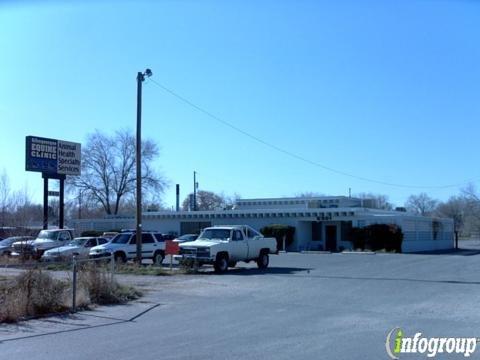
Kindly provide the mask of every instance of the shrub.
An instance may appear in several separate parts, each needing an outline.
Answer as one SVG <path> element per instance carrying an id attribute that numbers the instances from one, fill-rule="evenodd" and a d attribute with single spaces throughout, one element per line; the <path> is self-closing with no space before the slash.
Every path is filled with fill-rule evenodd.
<path id="1" fill-rule="evenodd" d="M 26 271 L 12 279 L 0 279 L 0 323 L 7 322 L 14 322 L 25 318 L 66 311 L 70 308 L 72 301 L 72 294 L 71 281 L 57 280 L 36 267 Z M 91 304 L 114 304 L 123 303 L 137 298 L 142 295 L 132 287 L 122 285 L 113 280 L 105 268 L 98 267 L 91 265 L 79 268 L 76 297 L 77 308 L 84 308 Z"/>
<path id="2" fill-rule="evenodd" d="M 277 250 L 283 250 L 283 239 L 285 236 L 285 244 L 287 248 L 293 243 L 294 239 L 295 227 L 290 226 L 281 224 L 274 224 L 263 227 L 260 231 L 265 237 L 275 237 L 277 241 Z"/>
<path id="3" fill-rule="evenodd" d="M 400 228 L 394 224 L 374 224 L 361 228 L 352 228 L 352 244 L 354 249 L 369 250 L 376 251 L 384 249 L 390 252 L 401 252 L 401 247 L 403 239 L 403 234 Z"/>
<path id="4" fill-rule="evenodd" d="M 38 269 L 32 269 L 26 271 L 3 285 L 0 296 L 2 306 L 0 308 L 0 322 L 12 322 L 16 321 L 20 318 L 31 316 L 37 316 L 57 312 L 61 312 L 67 310 L 67 294 L 68 284 L 64 281 L 57 280 Z"/>
<path id="5" fill-rule="evenodd" d="M 86 292 L 91 303 L 100 304 L 113 304 L 124 303 L 128 301 L 136 299 L 141 296 L 140 292 L 129 286 L 124 286 L 113 280 L 112 282 L 111 274 L 105 268 L 90 264 L 85 266 L 81 267 L 78 278 L 79 288 Z"/>

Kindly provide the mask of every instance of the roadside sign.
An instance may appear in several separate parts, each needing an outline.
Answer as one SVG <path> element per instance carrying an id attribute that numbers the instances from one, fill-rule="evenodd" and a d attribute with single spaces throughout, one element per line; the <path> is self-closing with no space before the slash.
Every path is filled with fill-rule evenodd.
<path id="1" fill-rule="evenodd" d="M 173 241 L 174 240 L 166 240 L 165 243 L 165 254 L 168 255 L 175 255 L 179 253 L 179 245 L 178 243 Z"/>
<path id="2" fill-rule="evenodd" d="M 26 136 L 26 163 L 25 167 L 26 171 L 30 171 L 39 172 L 56 175 L 80 175 L 81 171 L 81 144 L 59 140 L 33 136 Z"/>

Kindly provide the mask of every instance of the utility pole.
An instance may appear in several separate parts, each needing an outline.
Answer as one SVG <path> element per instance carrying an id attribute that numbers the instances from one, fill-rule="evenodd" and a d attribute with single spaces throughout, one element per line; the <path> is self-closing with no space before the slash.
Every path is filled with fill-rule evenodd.
<path id="1" fill-rule="evenodd" d="M 194 171 L 194 184 L 193 201 L 193 211 L 196 211 L 197 209 L 196 192 L 197 187 L 196 178 L 196 171 Z"/>
<path id="2" fill-rule="evenodd" d="M 142 262 L 142 185 L 141 178 L 142 180 L 141 167 L 141 121 L 142 99 L 142 84 L 145 79 L 145 76 L 149 77 L 153 74 L 150 69 L 146 69 L 144 73 L 140 72 L 137 73 L 137 111 L 136 134 L 136 260 L 140 266 Z"/>
<path id="3" fill-rule="evenodd" d="M 78 199 L 79 200 L 78 215 L 78 219 L 81 219 L 82 217 L 82 192 L 80 189 Z"/>
<path id="4" fill-rule="evenodd" d="M 177 213 L 180 209 L 180 185 L 178 184 L 176 184 L 176 211 Z"/>

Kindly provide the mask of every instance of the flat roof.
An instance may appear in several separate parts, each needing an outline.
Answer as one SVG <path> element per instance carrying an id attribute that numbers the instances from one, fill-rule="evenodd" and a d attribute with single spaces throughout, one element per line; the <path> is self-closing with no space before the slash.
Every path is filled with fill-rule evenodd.
<path id="1" fill-rule="evenodd" d="M 250 202 L 255 201 L 259 202 L 270 201 L 284 201 L 303 200 L 307 201 L 312 200 L 335 199 L 344 199 L 363 200 L 360 198 L 351 197 L 345 196 L 317 196 L 313 197 L 291 197 L 269 198 L 256 198 L 240 199 L 236 200 L 237 203 L 244 202 Z"/>

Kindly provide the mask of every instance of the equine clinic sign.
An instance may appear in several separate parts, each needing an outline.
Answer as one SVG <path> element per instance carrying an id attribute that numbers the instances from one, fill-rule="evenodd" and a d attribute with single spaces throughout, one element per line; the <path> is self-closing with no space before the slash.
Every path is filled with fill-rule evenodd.
<path id="1" fill-rule="evenodd" d="M 81 175 L 81 144 L 59 140 L 32 136 L 26 136 L 26 171 L 31 171 L 40 172 L 53 175 Z"/>

